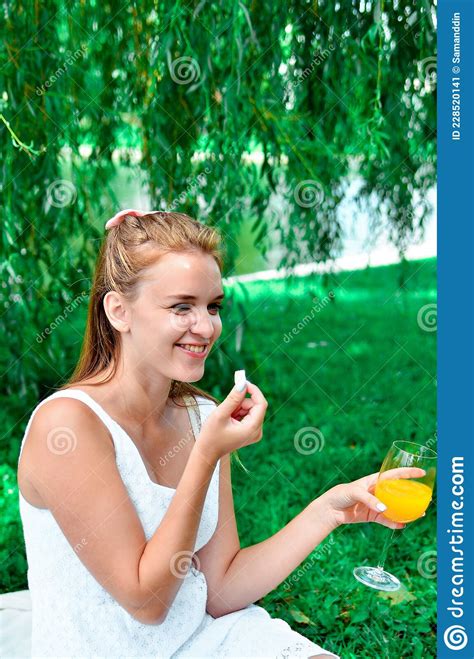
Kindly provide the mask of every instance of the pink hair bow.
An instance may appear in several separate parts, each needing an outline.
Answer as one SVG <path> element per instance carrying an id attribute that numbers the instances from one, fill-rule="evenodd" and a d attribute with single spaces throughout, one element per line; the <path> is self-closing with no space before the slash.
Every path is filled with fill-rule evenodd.
<path id="1" fill-rule="evenodd" d="M 161 212 L 159 211 L 145 211 L 133 209 L 127 209 L 119 212 L 107 221 L 105 225 L 105 229 L 108 229 L 112 227 L 120 224 L 123 220 L 125 215 L 131 215 L 135 217 L 141 217 L 150 213 Z"/>

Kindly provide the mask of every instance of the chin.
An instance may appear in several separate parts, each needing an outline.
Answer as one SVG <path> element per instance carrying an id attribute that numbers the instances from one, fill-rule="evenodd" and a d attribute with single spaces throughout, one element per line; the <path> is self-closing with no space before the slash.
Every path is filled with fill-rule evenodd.
<path id="1" fill-rule="evenodd" d="M 197 376 L 195 372 L 194 374 L 188 373 L 183 373 L 177 374 L 172 378 L 176 381 L 189 383 L 196 382 L 202 379 L 204 375 L 204 369 L 202 369 L 202 374 Z"/>
<path id="2" fill-rule="evenodd" d="M 189 383 L 198 382 L 202 379 L 203 376 L 201 376 L 197 378 L 195 377 L 191 378 L 187 378 L 181 381 Z"/>

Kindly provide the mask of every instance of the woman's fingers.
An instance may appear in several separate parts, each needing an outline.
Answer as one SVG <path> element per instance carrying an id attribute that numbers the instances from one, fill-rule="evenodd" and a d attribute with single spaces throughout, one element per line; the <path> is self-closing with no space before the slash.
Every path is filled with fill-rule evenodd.
<path id="1" fill-rule="evenodd" d="M 379 475 L 380 472 L 375 472 L 371 474 L 358 479 L 354 482 L 360 485 L 366 489 L 368 489 L 374 487 L 378 479 Z"/>
<path id="2" fill-rule="evenodd" d="M 372 493 L 378 480 L 405 478 L 418 478 L 422 477 L 426 474 L 425 470 L 417 467 L 401 467 L 385 471 L 381 473 L 379 472 L 375 472 L 355 481 L 367 489 Z"/>
<path id="3" fill-rule="evenodd" d="M 251 395 L 251 399 L 253 403 L 260 404 L 264 403 L 267 404 L 267 402 L 260 389 L 256 385 L 252 383 L 247 380 L 247 392 Z"/>
<path id="4" fill-rule="evenodd" d="M 231 416 L 235 417 L 240 416 L 245 416 L 248 412 L 254 405 L 255 403 L 252 402 L 251 399 L 244 399 L 244 400 L 239 407 L 235 410 Z"/>
<path id="5" fill-rule="evenodd" d="M 246 416 L 247 416 L 248 412 L 246 411 L 240 410 L 238 410 L 232 414 L 231 417 L 240 421 Z"/>
<path id="6" fill-rule="evenodd" d="M 390 479 L 409 478 L 418 478 L 422 477 L 426 474 L 426 470 L 416 467 L 400 467 L 385 471 L 380 474 L 380 480 Z"/>
<path id="7" fill-rule="evenodd" d="M 262 404 L 257 404 L 248 411 L 242 418 L 241 423 L 248 427 L 250 429 L 255 429 L 261 426 L 263 423 L 266 411 L 266 407 Z"/>
<path id="8" fill-rule="evenodd" d="M 372 494 L 366 490 L 362 488 L 356 487 L 351 494 L 355 504 L 357 501 L 362 503 L 377 514 L 383 512 L 388 507 L 384 504 Z"/>
<path id="9" fill-rule="evenodd" d="M 251 395 L 251 399 L 246 399 L 240 404 L 242 405 L 244 401 L 248 401 L 252 404 L 248 407 L 248 412 L 243 419 L 241 423 L 253 428 L 255 428 L 262 424 L 265 416 L 268 405 L 267 401 L 258 387 L 252 383 L 248 382 L 247 391 Z"/>

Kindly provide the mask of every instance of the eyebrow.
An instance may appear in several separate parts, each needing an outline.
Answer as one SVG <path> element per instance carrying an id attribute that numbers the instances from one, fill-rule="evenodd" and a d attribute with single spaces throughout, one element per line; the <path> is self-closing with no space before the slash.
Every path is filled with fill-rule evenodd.
<path id="1" fill-rule="evenodd" d="M 168 299 L 174 298 L 186 300 L 194 300 L 198 299 L 196 297 L 192 295 L 182 294 L 175 294 L 167 296 Z M 211 299 L 222 299 L 225 297 L 225 293 L 222 293 Z"/>

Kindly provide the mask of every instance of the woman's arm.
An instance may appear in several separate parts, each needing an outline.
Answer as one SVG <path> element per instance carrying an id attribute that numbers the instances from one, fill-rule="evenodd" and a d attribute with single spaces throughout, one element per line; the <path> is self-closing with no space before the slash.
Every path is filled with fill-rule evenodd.
<path id="1" fill-rule="evenodd" d="M 385 507 L 373 494 L 378 472 L 349 483 L 337 485 L 312 502 L 283 528 L 271 537 L 257 544 L 241 549 L 231 562 L 214 597 L 214 615 L 217 617 L 243 608 L 265 596 L 286 579 L 329 533 L 343 523 L 376 522 L 390 528 L 403 528 L 404 524 L 393 522 L 381 514 Z M 424 475 L 424 471 L 417 468 L 401 468 L 394 472 L 394 477 L 405 478 L 416 478 Z"/>
<path id="2" fill-rule="evenodd" d="M 145 596 L 149 594 L 147 607 L 156 599 L 157 618 L 162 622 L 172 604 L 187 573 L 190 566 L 205 499 L 211 478 L 217 463 L 214 457 L 207 454 L 198 441 L 193 448 L 178 486 L 165 515 L 156 531 L 146 544 L 139 563 L 138 576 L 140 587 Z"/>
<path id="3" fill-rule="evenodd" d="M 324 519 L 322 510 L 323 506 L 316 501 L 307 507 L 278 532 L 262 542 L 239 550 L 230 565 L 222 581 L 218 592 L 214 592 L 214 605 L 213 616 L 218 617 L 243 608 L 265 596 L 285 580 L 314 549 L 334 528 L 329 521 Z"/>
<path id="4" fill-rule="evenodd" d="M 139 573 L 140 584 L 150 595 L 150 600 L 156 595 L 159 612 L 160 603 L 164 605 L 164 617 L 170 608 L 186 574 L 186 562 L 192 557 L 203 506 L 210 480 L 218 462 L 234 449 L 259 441 L 262 436 L 262 426 L 267 404 L 259 388 L 249 382 L 246 387 L 240 392 L 235 386 L 224 401 L 211 412 L 202 427 L 175 494 L 163 520 L 153 536 L 148 542 L 140 560 Z M 236 538 L 227 536 L 225 552 L 226 561 L 235 546 Z M 244 407 L 247 414 L 242 422 L 230 417 L 234 412 Z M 251 399 L 244 401 L 247 390 L 251 395 Z M 180 565 L 185 562 L 184 572 Z"/>

